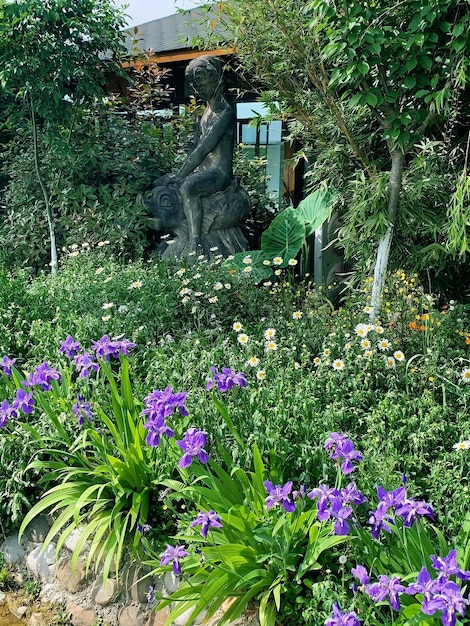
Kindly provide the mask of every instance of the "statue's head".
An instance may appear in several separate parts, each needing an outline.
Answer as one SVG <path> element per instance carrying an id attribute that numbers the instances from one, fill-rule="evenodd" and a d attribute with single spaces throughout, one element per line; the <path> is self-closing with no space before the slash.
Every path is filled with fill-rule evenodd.
<path id="1" fill-rule="evenodd" d="M 201 98 L 207 101 L 212 97 L 216 90 L 222 88 L 223 68 L 220 59 L 214 56 L 208 55 L 203 55 L 192 60 L 188 65 L 185 71 L 185 76 Z"/>

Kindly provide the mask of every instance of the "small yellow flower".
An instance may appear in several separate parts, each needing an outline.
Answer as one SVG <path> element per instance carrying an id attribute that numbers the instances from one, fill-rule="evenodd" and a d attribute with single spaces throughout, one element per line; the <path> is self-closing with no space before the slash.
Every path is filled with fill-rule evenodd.
<path id="1" fill-rule="evenodd" d="M 321 358 L 319 357 L 315 357 L 313 362 L 315 366 L 316 366 L 320 365 L 321 361 Z"/>
<path id="2" fill-rule="evenodd" d="M 332 351 L 328 348 L 325 348 L 323 351 L 323 355 L 326 357 L 330 356 L 331 352 Z"/>
<path id="3" fill-rule="evenodd" d="M 265 259 L 264 261 L 263 259 L 263 265 L 268 266 L 269 266 L 271 262 L 270 261 L 269 259 Z"/>
<path id="4" fill-rule="evenodd" d="M 243 263 L 247 265 L 251 265 L 252 264 L 252 260 L 251 256 L 247 256 L 243 258 Z"/>
<path id="5" fill-rule="evenodd" d="M 273 264 L 276 265 L 280 265 L 284 262 L 283 261 L 282 257 L 274 257 L 273 260 Z"/>
<path id="6" fill-rule="evenodd" d="M 298 262 L 296 259 L 291 259 L 288 261 L 288 265 L 291 266 L 296 266 Z"/>

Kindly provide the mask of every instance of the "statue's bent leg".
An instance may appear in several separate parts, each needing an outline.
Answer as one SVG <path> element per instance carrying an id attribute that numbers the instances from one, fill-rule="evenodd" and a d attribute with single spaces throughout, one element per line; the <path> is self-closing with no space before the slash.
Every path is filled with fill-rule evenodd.
<path id="1" fill-rule="evenodd" d="M 186 178 L 181 185 L 180 191 L 183 204 L 183 209 L 188 225 L 188 242 L 189 246 L 192 251 L 197 251 L 201 244 L 201 230 L 203 214 L 201 198 L 209 196 L 225 188 L 228 184 L 226 177 L 216 170 L 207 170 L 194 173 Z"/>

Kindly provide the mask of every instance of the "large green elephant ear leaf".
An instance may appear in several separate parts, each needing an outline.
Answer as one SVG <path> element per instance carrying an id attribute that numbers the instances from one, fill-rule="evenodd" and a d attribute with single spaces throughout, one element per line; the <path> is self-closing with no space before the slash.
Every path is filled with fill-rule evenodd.
<path id="1" fill-rule="evenodd" d="M 272 273 L 272 268 L 263 263 L 267 258 L 263 251 L 259 250 L 253 251 L 245 251 L 235 254 L 232 258 L 226 259 L 221 266 L 232 274 L 249 277 L 253 282 L 257 283 L 270 277 Z"/>
<path id="2" fill-rule="evenodd" d="M 305 224 L 306 232 L 306 236 L 309 236 L 327 220 L 330 214 L 331 206 L 336 196 L 335 193 L 324 188 L 321 188 L 311 193 L 303 200 L 299 204 L 297 210 L 303 219 Z"/>
<path id="3" fill-rule="evenodd" d="M 289 260 L 295 258 L 305 241 L 306 235 L 306 230 L 304 220 L 302 216 L 297 209 L 287 208 L 276 216 L 266 231 L 262 234 L 261 243 L 261 248 L 264 255 L 271 260 L 279 256 L 282 260 L 281 266 L 287 266 Z"/>

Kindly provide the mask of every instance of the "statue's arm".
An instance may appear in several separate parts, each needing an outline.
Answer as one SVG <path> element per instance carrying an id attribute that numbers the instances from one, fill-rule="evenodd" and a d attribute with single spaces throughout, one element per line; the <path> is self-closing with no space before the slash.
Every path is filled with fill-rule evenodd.
<path id="1" fill-rule="evenodd" d="M 233 117 L 231 111 L 226 111 L 215 117 L 214 122 L 207 133 L 200 137 L 198 144 L 194 148 L 188 155 L 187 159 L 180 169 L 177 174 L 183 177 L 193 172 L 216 147 L 218 145 L 225 133 L 230 132 L 230 127 L 233 123 Z"/>

